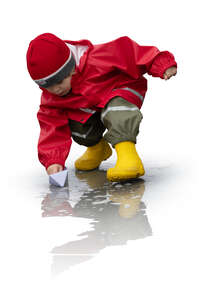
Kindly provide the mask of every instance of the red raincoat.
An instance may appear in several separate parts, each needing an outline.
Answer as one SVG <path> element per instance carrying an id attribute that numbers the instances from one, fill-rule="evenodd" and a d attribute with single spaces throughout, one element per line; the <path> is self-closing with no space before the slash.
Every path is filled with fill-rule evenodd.
<path id="1" fill-rule="evenodd" d="M 46 169 L 52 164 L 56 163 L 64 166 L 72 143 L 70 129 L 68 123 L 68 119 L 75 120 L 84 124 L 95 111 L 100 111 L 106 104 L 111 99 L 116 96 L 120 96 L 141 108 L 147 89 L 147 81 L 143 74 L 147 73 L 152 76 L 163 78 L 164 71 L 173 66 L 177 66 L 173 55 L 167 51 L 160 52 L 155 46 L 141 46 L 128 37 L 125 36 L 104 44 L 94 45 L 89 40 L 73 41 L 65 40 L 64 42 L 74 45 L 85 45 L 89 47 L 80 59 L 79 65 L 76 66 L 76 74 L 72 76 L 71 84 L 72 90 L 67 96 L 63 97 L 54 95 L 42 88 L 42 92 L 40 108 L 37 114 L 41 130 L 38 145 L 38 155 L 40 162 L 44 165 Z"/>

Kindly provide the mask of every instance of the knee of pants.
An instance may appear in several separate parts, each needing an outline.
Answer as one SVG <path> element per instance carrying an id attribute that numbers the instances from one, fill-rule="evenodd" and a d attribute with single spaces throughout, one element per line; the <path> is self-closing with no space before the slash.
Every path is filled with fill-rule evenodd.
<path id="1" fill-rule="evenodd" d="M 102 111 L 101 118 L 105 126 L 108 130 L 104 137 L 104 138 L 114 146 L 117 143 L 124 141 L 131 141 L 136 143 L 136 138 L 139 132 L 139 128 L 141 121 L 143 117 L 141 112 L 138 107 L 131 103 L 120 97 L 116 97 L 111 100 L 108 104 Z"/>
<path id="2" fill-rule="evenodd" d="M 73 140 L 79 144 L 81 145 L 88 146 L 86 147 L 92 146 L 98 143 L 102 137 L 103 133 L 106 129 L 100 119 L 100 114 L 96 113 L 89 118 L 87 122 L 83 124 L 73 120 L 69 120 L 69 124 Z"/>
<path id="3" fill-rule="evenodd" d="M 124 119 L 132 118 L 132 117 L 136 116 L 138 122 L 141 122 L 143 116 L 139 108 L 135 105 L 121 97 L 117 96 L 113 98 L 112 98 L 102 110 L 101 115 L 101 121 L 104 123 L 107 119 L 107 121 L 117 117 Z"/>

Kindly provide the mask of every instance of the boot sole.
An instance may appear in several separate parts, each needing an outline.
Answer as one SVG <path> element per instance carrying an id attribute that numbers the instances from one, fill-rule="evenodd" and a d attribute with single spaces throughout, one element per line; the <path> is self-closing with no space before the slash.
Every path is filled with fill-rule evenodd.
<path id="1" fill-rule="evenodd" d="M 133 172 L 124 171 L 126 172 L 122 174 L 122 172 L 116 174 L 108 175 L 108 171 L 107 174 L 107 178 L 109 181 L 116 182 L 126 181 L 131 179 L 135 179 L 140 177 L 144 175 L 145 174 L 145 170 L 144 172 L 139 172 L 139 171 L 135 173 L 136 172 L 131 173 Z"/>

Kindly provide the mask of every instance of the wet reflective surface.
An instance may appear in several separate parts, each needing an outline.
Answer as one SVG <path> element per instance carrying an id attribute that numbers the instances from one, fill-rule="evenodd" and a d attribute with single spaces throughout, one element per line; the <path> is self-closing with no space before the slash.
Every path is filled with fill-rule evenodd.
<path id="1" fill-rule="evenodd" d="M 52 217 L 57 216 L 61 217 L 70 216 L 91 219 L 90 224 L 92 228 L 79 234 L 80 239 L 63 244 L 53 248 L 51 252 L 53 254 L 52 273 L 57 274 L 73 265 L 87 260 L 93 257 L 105 248 L 114 245 L 125 245 L 130 240 L 135 240 L 144 238 L 152 235 L 152 231 L 146 213 L 146 207 L 142 199 L 145 192 L 145 181 L 142 179 L 120 183 L 111 183 L 107 181 L 105 171 L 99 169 L 88 172 L 70 170 L 70 183 L 68 187 L 61 188 L 50 185 L 50 191 L 44 198 L 42 202 L 42 217 Z"/>
<path id="2" fill-rule="evenodd" d="M 189 295 L 203 299 L 206 284 L 204 272 L 207 268 L 206 230 L 207 226 L 207 202 L 202 192 L 201 187 L 185 164 L 172 165 L 168 162 L 145 161 L 146 173 L 143 179 L 122 183 L 111 183 L 106 180 L 106 170 L 114 164 L 114 159 L 104 163 L 100 169 L 89 172 L 76 172 L 73 167 L 69 168 L 69 177 L 68 185 L 63 188 L 49 186 L 47 176 L 42 172 L 34 170 L 10 178 L 9 182 L 13 188 L 7 190 L 8 201 L 2 198 L 2 228 L 5 253 L 1 256 L 3 263 L 4 277 L 8 276 L 8 283 L 12 282 L 15 291 L 19 289 L 23 299 L 31 295 L 30 299 L 81 299 L 85 298 L 98 299 L 105 299 L 112 295 L 111 291 L 121 299 L 137 299 L 140 294 L 145 299 L 151 300 L 156 289 L 163 299 L 176 299 L 179 289 L 184 297 L 190 289 Z M 31 294 L 35 284 L 38 288 Z M 13 292 L 7 284 L 7 291 Z M 176 288 L 173 291 L 173 281 Z"/>

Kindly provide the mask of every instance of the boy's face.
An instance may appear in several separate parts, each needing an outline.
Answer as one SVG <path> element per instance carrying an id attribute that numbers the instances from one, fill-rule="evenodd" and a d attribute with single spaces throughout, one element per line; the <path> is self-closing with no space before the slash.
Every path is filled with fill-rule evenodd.
<path id="1" fill-rule="evenodd" d="M 72 75 L 75 74 L 74 69 L 69 75 L 60 82 L 53 85 L 45 89 L 51 93 L 58 96 L 63 96 L 67 94 L 68 94 L 71 89 L 71 83 Z"/>

